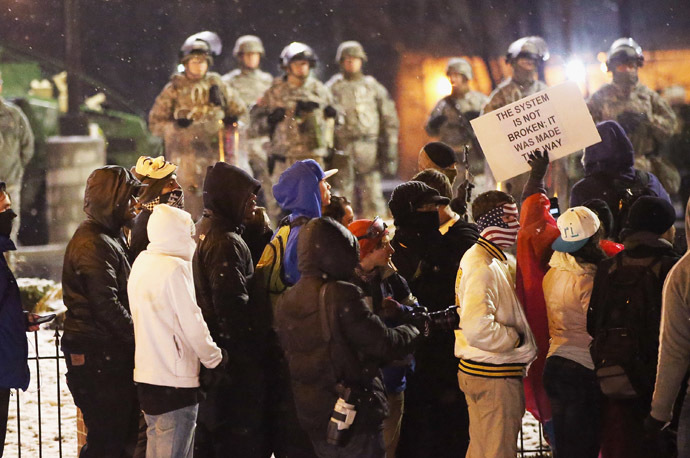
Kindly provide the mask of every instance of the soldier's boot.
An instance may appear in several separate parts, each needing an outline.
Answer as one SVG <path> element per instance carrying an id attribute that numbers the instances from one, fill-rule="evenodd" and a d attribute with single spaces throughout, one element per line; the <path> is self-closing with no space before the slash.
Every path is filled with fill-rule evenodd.
<path id="1" fill-rule="evenodd" d="M 388 211 L 385 199 L 384 199 L 381 181 L 381 175 L 379 171 L 372 171 L 368 173 L 355 175 L 358 200 L 358 204 L 354 211 L 358 218 L 372 219 L 377 216 L 384 218 L 388 218 Z"/>

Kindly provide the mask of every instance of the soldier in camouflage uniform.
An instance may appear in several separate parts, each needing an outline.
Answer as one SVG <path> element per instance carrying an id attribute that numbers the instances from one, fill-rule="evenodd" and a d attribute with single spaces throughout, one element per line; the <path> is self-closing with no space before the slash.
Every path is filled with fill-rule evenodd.
<path id="1" fill-rule="evenodd" d="M 149 128 L 153 134 L 163 138 L 165 145 L 165 154 L 168 161 L 178 164 L 177 176 L 185 197 L 185 208 L 195 220 L 201 216 L 203 209 L 202 195 L 203 183 L 207 168 L 219 160 L 219 139 L 224 137 L 225 125 L 231 126 L 239 120 L 247 122 L 247 109 L 237 93 L 223 82 L 219 74 L 207 71 L 213 61 L 213 55 L 220 53 L 219 44 L 209 34 L 216 36 L 208 31 L 188 37 L 180 52 L 180 61 L 184 66 L 183 72 L 173 74 L 170 81 L 158 96 L 149 114 Z M 211 48 L 217 43 L 216 50 Z"/>
<path id="2" fill-rule="evenodd" d="M 18 215 L 22 214 L 20 208 L 22 181 L 24 173 L 24 169 L 33 156 L 34 152 L 34 136 L 27 118 L 20 108 L 0 96 L 0 181 L 6 182 L 6 192 L 11 196 L 13 210 Z M 17 242 L 17 235 L 20 225 L 19 216 L 13 225 L 10 239 Z M 2 92 L 2 77 L 0 73 L 0 95 Z"/>
<path id="3" fill-rule="evenodd" d="M 253 107 L 271 85 L 273 81 L 272 75 L 259 69 L 261 60 L 265 54 L 265 49 L 259 37 L 252 35 L 245 35 L 238 38 L 233 49 L 233 54 L 240 67 L 222 76 L 222 80 L 232 88 L 237 91 L 249 110 Z M 268 160 L 265 145 L 270 141 L 267 135 L 257 135 L 246 125 L 240 131 L 240 147 L 248 157 L 237 165 L 250 173 L 261 182 L 264 201 L 269 215 L 275 215 L 277 211 L 277 204 L 272 194 L 272 184 L 268 168 Z"/>
<path id="4" fill-rule="evenodd" d="M 340 169 L 334 180 L 335 194 L 342 195 L 352 199 L 358 218 L 370 218 L 387 213 L 387 206 L 383 195 L 381 183 L 381 172 L 389 176 L 396 175 L 398 164 L 398 138 L 399 122 L 394 103 L 385 88 L 371 76 L 362 74 L 361 68 L 367 57 L 360 43 L 353 41 L 345 41 L 338 47 L 336 61 L 341 67 L 341 72 L 333 76 L 326 84 L 332 92 L 339 111 L 344 114 L 344 122 L 335 128 L 335 148 L 344 153 L 336 155 L 331 166 Z"/>
<path id="5" fill-rule="evenodd" d="M 518 39 L 509 46 L 506 58 L 507 63 L 511 65 L 513 70 L 513 76 L 500 83 L 490 95 L 488 101 L 480 113 L 482 115 L 503 107 L 540 91 L 547 89 L 547 84 L 537 79 L 538 68 L 549 58 L 549 54 L 546 43 L 542 38 L 535 36 L 529 36 Z M 523 187 L 529 174 L 525 173 L 503 182 L 502 190 L 512 195 L 519 202 Z M 487 176 L 493 177 L 488 172 Z"/>
<path id="6" fill-rule="evenodd" d="M 284 75 L 276 79 L 251 111 L 252 123 L 251 129 L 259 135 L 268 135 L 270 139 L 269 148 L 269 169 L 275 182 L 282 172 L 299 160 L 314 159 L 324 168 L 332 141 L 332 126 L 337 113 L 333 106 L 332 95 L 325 85 L 312 76 L 311 69 L 316 65 L 317 57 L 311 48 L 303 43 L 293 42 L 282 50 L 280 60 Z"/>
<path id="7" fill-rule="evenodd" d="M 480 92 L 470 90 L 469 81 L 473 79 L 473 72 L 470 63 L 462 58 L 451 58 L 448 63 L 446 73 L 452 85 L 452 92 L 437 103 L 430 115 L 425 128 L 430 136 L 438 137 L 440 141 L 452 147 L 456 153 L 457 161 L 463 161 L 464 148 L 468 147 L 470 172 L 475 176 L 484 174 L 485 165 L 484 156 L 469 121 L 477 117 L 488 100 L 487 96 Z M 454 181 L 453 186 L 453 194 L 456 195 L 458 186 Z M 464 170 L 459 173 L 464 174 Z"/>
<path id="8" fill-rule="evenodd" d="M 655 169 L 654 165 L 659 163 L 658 151 L 670 138 L 677 126 L 677 120 L 674 112 L 661 96 L 638 81 L 638 68 L 644 64 L 644 58 L 641 47 L 631 38 L 621 38 L 613 42 L 608 52 L 607 67 L 613 77 L 612 83 L 605 84 L 590 97 L 588 106 L 594 121 L 615 120 L 623 127 L 631 140 L 636 157 L 636 168 L 653 172 L 659 177 L 668 192 L 675 193 L 680 181 L 672 184 L 664 170 Z"/>

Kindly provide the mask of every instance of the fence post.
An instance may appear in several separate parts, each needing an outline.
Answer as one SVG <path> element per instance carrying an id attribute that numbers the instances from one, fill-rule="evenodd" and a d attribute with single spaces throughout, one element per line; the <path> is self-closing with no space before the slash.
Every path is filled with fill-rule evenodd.
<path id="1" fill-rule="evenodd" d="M 41 397 L 41 388 L 40 365 L 39 345 L 38 336 L 38 331 L 34 331 L 35 348 L 36 358 L 36 372 L 37 394 L 38 423 L 39 456 L 39 458 L 42 458 L 42 432 Z"/>
<path id="2" fill-rule="evenodd" d="M 61 404 L 60 363 L 60 335 L 58 330 L 56 327 L 55 332 L 55 345 L 57 380 L 57 398 L 58 420 L 58 437 L 59 457 L 62 458 L 62 435 L 61 420 L 62 422 L 61 413 Z"/>

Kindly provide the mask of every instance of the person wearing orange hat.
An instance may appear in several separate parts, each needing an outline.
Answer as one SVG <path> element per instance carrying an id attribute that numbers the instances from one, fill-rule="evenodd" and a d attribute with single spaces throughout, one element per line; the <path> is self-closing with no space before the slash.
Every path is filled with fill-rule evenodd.
<path id="1" fill-rule="evenodd" d="M 399 318 L 400 312 L 413 314 L 415 309 L 420 309 L 416 298 L 412 295 L 405 279 L 396 271 L 391 262 L 391 257 L 395 250 L 391 245 L 386 224 L 379 216 L 372 220 L 360 219 L 351 223 L 347 228 L 357 237 L 360 248 L 360 264 L 355 268 L 356 277 L 353 282 L 364 291 L 365 299 L 375 314 L 379 315 L 388 327 L 394 327 L 401 324 Z M 395 456 L 400 433 L 404 404 L 404 391 L 406 387 L 406 375 L 411 370 L 413 359 L 411 354 L 403 360 L 396 361 L 383 368 L 383 378 L 386 389 L 390 413 L 384 421 L 383 428 L 386 456 Z"/>

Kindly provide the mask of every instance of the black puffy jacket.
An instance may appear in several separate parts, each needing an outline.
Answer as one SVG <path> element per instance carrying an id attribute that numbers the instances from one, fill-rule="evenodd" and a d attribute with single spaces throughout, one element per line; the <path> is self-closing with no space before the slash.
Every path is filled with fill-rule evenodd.
<path id="1" fill-rule="evenodd" d="M 276 305 L 275 324 L 289 364 L 293 391 L 300 423 L 312 438 L 325 439 L 330 416 L 337 399 L 336 384 L 340 382 L 354 390 L 350 402 L 356 405 L 357 415 L 352 427 L 353 431 L 375 432 L 388 413 L 380 367 L 409 353 L 413 342 L 419 334 L 416 328 L 408 325 L 389 328 L 367 307 L 362 290 L 345 280 L 352 278 L 358 259 L 358 243 L 354 236 L 345 228 L 329 218 L 313 219 L 303 227 L 298 240 L 298 265 L 301 272 L 301 279 L 280 297 Z M 319 306 L 320 288 L 327 282 L 325 300 L 331 339 L 327 343 Z"/>
<path id="2" fill-rule="evenodd" d="M 67 246 L 64 258 L 62 280 L 64 302 L 67 308 L 63 349 L 72 352 L 82 352 L 102 348 L 133 350 L 134 336 L 127 294 L 127 281 L 131 268 L 124 239 L 121 230 L 126 220 L 130 197 L 137 192 L 140 184 L 127 169 L 116 166 L 107 166 L 94 171 L 87 180 L 84 203 L 84 210 L 88 218 L 80 224 Z"/>
<path id="3" fill-rule="evenodd" d="M 251 194 L 257 194 L 261 184 L 239 168 L 220 162 L 208 170 L 205 181 L 203 195 L 205 208 L 212 211 L 205 233 L 201 235 L 193 260 L 193 270 L 197 301 L 214 340 L 228 351 L 231 361 L 252 358 L 253 344 L 258 341 L 268 325 L 261 326 L 260 319 L 251 306 L 249 298 L 250 283 L 254 272 L 250 250 L 241 235 L 246 204 Z"/>

